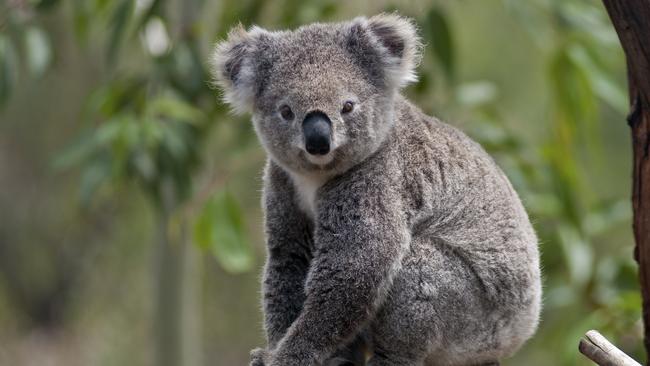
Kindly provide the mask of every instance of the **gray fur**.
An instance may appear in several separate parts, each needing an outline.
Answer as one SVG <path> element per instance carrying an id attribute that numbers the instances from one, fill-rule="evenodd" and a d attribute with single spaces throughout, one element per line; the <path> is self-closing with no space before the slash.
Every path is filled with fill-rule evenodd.
<path id="1" fill-rule="evenodd" d="M 239 26 L 217 49 L 214 59 L 216 77 L 226 99 L 237 112 L 252 112 L 255 129 L 269 156 L 264 176 L 264 204 L 268 255 L 263 282 L 263 300 L 268 346 L 252 352 L 252 365 L 283 366 L 335 365 L 337 358 L 363 365 L 364 352 L 369 352 L 368 365 L 472 365 L 493 363 L 512 354 L 534 333 L 538 322 L 541 292 L 537 239 L 524 208 L 506 177 L 481 147 L 455 128 L 427 116 L 400 95 L 398 89 L 413 79 L 418 60 L 419 40 L 412 22 L 396 15 L 381 15 L 342 23 L 308 25 L 293 31 L 272 32 L 256 28 L 248 32 Z M 300 124 L 306 114 L 317 109 L 331 118 L 333 151 L 323 158 L 306 155 Z M 296 115 L 292 121 L 285 121 L 277 110 L 286 103 Z M 356 104 L 352 112 L 344 115 L 340 109 L 348 99 Z"/>

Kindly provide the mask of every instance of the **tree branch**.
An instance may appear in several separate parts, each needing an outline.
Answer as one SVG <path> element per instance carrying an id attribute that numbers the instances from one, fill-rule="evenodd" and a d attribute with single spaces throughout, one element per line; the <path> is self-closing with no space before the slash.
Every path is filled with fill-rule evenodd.
<path id="1" fill-rule="evenodd" d="M 579 346 L 579 349 L 581 353 L 598 365 L 603 366 L 642 366 L 616 347 L 598 332 L 594 330 L 590 330 L 585 334 L 585 338 L 581 339 Z"/>
<path id="2" fill-rule="evenodd" d="M 636 245 L 635 250 L 635 258 L 639 265 L 639 277 L 641 288 L 644 331 L 644 341 L 646 353 L 650 354 L 650 20 L 650 0 L 602 0 L 617 33 L 626 57 L 631 109 L 628 119 L 632 134 L 633 164 L 633 195 L 632 199 L 634 215 L 633 226 Z"/>

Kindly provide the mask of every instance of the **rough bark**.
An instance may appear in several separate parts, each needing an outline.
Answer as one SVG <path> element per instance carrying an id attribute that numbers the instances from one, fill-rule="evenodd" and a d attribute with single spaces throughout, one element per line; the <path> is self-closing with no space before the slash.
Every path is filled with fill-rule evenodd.
<path id="1" fill-rule="evenodd" d="M 644 344 L 646 349 L 646 353 L 650 354 L 650 157 L 650 4 L 650 0 L 602 0 L 618 35 L 626 56 L 628 71 L 628 78 L 631 107 L 631 111 L 628 117 L 628 122 L 632 133 L 633 155 L 633 209 L 634 213 L 633 226 L 636 245 L 635 250 L 635 258 L 639 265 L 639 270 L 643 307 L 643 319 L 645 330 Z"/>

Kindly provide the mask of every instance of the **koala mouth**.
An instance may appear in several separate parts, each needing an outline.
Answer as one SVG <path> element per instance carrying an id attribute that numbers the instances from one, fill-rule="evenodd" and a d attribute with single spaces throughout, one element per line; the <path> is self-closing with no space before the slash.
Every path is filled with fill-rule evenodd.
<path id="1" fill-rule="evenodd" d="M 309 162 L 322 168 L 331 163 L 334 159 L 334 151 L 331 151 L 324 155 L 316 155 L 308 154 L 310 153 L 305 154 L 306 158 Z"/>
<path id="2" fill-rule="evenodd" d="M 316 155 L 310 154 L 301 148 L 298 152 L 298 157 L 301 162 L 301 169 L 306 172 L 315 172 L 319 171 L 323 172 L 333 170 L 335 170 L 340 162 L 340 158 L 338 150 L 334 149 L 323 155 Z"/>

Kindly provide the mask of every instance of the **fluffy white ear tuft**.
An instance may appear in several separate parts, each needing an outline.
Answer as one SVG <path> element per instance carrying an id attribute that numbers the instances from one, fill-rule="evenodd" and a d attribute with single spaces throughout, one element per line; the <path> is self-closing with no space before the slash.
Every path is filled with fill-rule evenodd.
<path id="1" fill-rule="evenodd" d="M 240 23 L 230 31 L 226 40 L 217 43 L 211 59 L 212 72 L 215 84 L 221 88 L 224 101 L 229 104 L 235 113 L 240 114 L 251 111 L 254 100 L 255 93 L 256 69 L 253 58 L 256 47 L 256 38 L 267 31 L 255 26 L 247 32 Z"/>
<path id="2" fill-rule="evenodd" d="M 366 20 L 365 24 L 369 33 L 373 39 L 380 58 L 384 66 L 385 76 L 389 84 L 399 88 L 417 80 L 415 69 L 418 65 L 421 59 L 421 54 L 422 44 L 417 32 L 417 28 L 413 20 L 394 13 L 389 14 L 383 13 L 372 17 Z"/>

